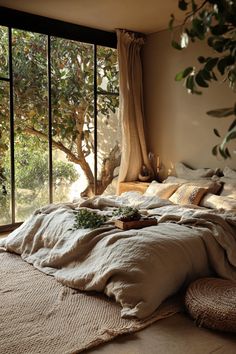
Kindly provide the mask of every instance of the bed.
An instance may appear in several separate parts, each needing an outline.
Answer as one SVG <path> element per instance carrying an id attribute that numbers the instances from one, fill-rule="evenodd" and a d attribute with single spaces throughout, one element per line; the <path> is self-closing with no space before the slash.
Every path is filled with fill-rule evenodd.
<path id="1" fill-rule="evenodd" d="M 208 183 L 208 187 L 204 187 L 198 183 L 187 182 L 187 194 L 183 192 L 182 183 L 168 180 L 167 187 L 158 186 L 158 192 L 153 193 L 153 185 L 142 195 L 136 192 L 127 192 L 119 196 L 98 196 L 72 203 L 49 205 L 37 210 L 29 219 L 0 243 L 2 253 L 9 252 L 20 255 L 23 260 L 32 265 L 42 273 L 52 276 L 62 285 L 87 294 L 102 293 L 109 299 L 114 299 L 118 305 L 121 318 L 145 321 L 151 317 L 164 301 L 185 288 L 189 283 L 198 278 L 208 276 L 213 274 L 227 279 L 236 280 L 236 212 L 234 208 L 208 208 L 196 205 L 208 195 L 213 195 L 212 182 Z M 131 206 L 139 209 L 140 213 L 148 217 L 153 217 L 157 219 L 157 225 L 140 229 L 122 230 L 115 227 L 114 222 L 114 210 L 124 206 Z M 101 227 L 94 229 L 73 229 L 74 213 L 82 209 L 92 210 L 100 215 L 105 215 L 108 220 Z M 171 194 L 169 198 L 164 198 L 163 193 Z M 189 196 L 191 204 L 185 203 Z M 157 194 L 162 193 L 162 198 Z M 171 183 L 176 185 L 170 187 Z"/>

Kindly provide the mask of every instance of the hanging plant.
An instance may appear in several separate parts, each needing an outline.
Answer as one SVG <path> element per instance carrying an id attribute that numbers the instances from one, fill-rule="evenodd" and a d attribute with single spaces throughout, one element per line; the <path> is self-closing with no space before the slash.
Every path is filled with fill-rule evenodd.
<path id="1" fill-rule="evenodd" d="M 172 38 L 172 46 L 178 50 L 182 50 L 188 46 L 189 42 L 194 42 L 197 40 L 205 41 L 210 48 L 213 49 L 213 55 L 209 57 L 200 56 L 197 58 L 200 66 L 198 70 L 192 65 L 184 69 L 176 75 L 175 80 L 180 81 L 184 80 L 184 84 L 189 93 L 201 95 L 203 88 L 208 88 L 212 82 L 219 80 L 226 81 L 230 89 L 235 90 L 236 86 L 236 4 L 235 0 L 207 0 L 200 2 L 179 0 L 178 5 L 179 9 L 185 13 L 185 17 L 181 25 L 181 34 L 178 40 Z M 232 157 L 228 147 L 229 142 L 236 139 L 236 102 L 230 107 L 211 110 L 207 112 L 208 115 L 219 119 L 233 117 L 232 121 L 229 125 L 227 132 L 223 137 L 216 128 L 213 130 L 215 135 L 220 139 L 219 143 L 213 147 L 212 152 L 215 156 L 219 154 L 225 159 Z M 176 20 L 172 13 L 169 24 L 169 29 L 175 33 L 174 26 Z"/>

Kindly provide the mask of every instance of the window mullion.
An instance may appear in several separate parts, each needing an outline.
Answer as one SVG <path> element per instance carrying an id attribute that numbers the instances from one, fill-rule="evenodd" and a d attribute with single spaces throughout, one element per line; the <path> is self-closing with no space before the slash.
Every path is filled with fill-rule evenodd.
<path id="1" fill-rule="evenodd" d="M 97 45 L 94 45 L 94 193 L 96 196 L 97 192 Z"/>
<path id="2" fill-rule="evenodd" d="M 52 110 L 51 89 L 51 38 L 48 34 L 47 49 L 47 56 L 48 68 L 47 66 L 48 72 L 48 139 L 49 157 L 48 161 L 49 173 L 49 202 L 52 203 L 53 201 L 53 172 L 52 151 Z"/>
<path id="3" fill-rule="evenodd" d="M 12 222 L 14 225 L 15 221 L 15 166 L 14 161 L 15 157 L 14 144 L 14 88 L 13 73 L 12 52 L 12 29 L 10 26 L 8 29 L 8 44 L 9 48 L 8 53 L 9 71 L 10 93 L 10 147 L 11 175 L 11 206 Z"/>
<path id="4" fill-rule="evenodd" d="M 0 77 L 0 81 L 3 81 L 10 82 L 10 78 L 2 77 Z"/>

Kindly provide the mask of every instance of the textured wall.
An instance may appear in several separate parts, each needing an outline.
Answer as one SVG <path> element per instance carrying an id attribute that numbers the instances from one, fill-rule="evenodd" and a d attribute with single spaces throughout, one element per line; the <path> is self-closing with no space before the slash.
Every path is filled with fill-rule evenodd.
<path id="1" fill-rule="evenodd" d="M 212 147 L 219 141 L 212 131 L 215 126 L 220 132 L 225 132 L 232 119 L 228 118 L 221 120 L 207 116 L 206 111 L 211 109 L 220 108 L 231 106 L 235 100 L 236 96 L 225 84 L 219 83 L 213 84 L 210 89 L 203 89 L 203 95 L 200 96 L 188 94 L 182 84 L 174 81 L 174 77 L 177 72 L 190 65 L 198 65 L 196 58 L 200 55 L 207 56 L 211 54 L 206 46 L 202 43 L 196 43 L 188 48 L 184 51 L 178 51 L 173 49 L 170 44 L 170 35 L 169 31 L 164 31 L 148 36 L 143 52 L 144 86 L 145 97 L 144 98 L 149 150 L 159 154 L 166 173 L 176 161 L 182 161 L 195 168 L 202 167 L 224 167 L 226 164 L 232 168 L 236 168 L 236 155 L 230 160 L 224 161 L 220 158 L 216 159 L 211 153 Z M 236 143 L 231 144 L 236 151 Z"/>

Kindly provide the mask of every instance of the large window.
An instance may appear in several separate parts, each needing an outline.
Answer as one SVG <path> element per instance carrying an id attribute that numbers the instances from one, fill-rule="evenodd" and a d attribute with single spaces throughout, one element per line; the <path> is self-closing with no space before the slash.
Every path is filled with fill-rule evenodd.
<path id="1" fill-rule="evenodd" d="M 110 189 L 114 178 L 118 172 L 120 153 L 120 127 L 118 117 L 118 74 L 117 53 L 115 49 L 110 47 L 21 29 L 0 26 L 0 230 L 5 226 L 13 225 L 24 220 L 37 208 L 50 202 L 59 202 L 70 201 L 81 195 L 100 194 Z"/>

